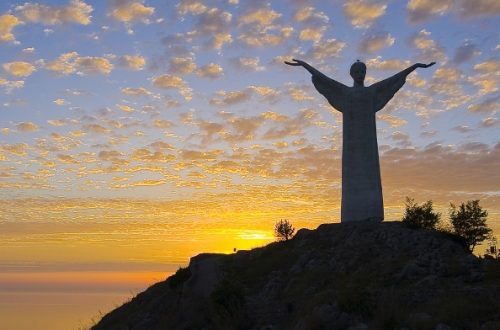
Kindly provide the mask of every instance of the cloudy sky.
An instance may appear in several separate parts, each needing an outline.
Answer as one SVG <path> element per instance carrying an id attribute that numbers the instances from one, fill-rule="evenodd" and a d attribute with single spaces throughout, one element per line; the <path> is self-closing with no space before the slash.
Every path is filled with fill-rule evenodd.
<path id="1" fill-rule="evenodd" d="M 130 250 L 113 253 L 104 236 L 113 232 L 113 242 L 141 241 L 143 249 L 154 249 L 147 262 L 181 263 L 200 246 L 192 245 L 181 257 L 173 252 L 166 255 L 155 250 L 181 236 L 194 241 L 209 233 L 228 240 L 221 250 L 230 249 L 240 240 L 266 241 L 275 220 L 285 217 L 302 227 L 339 220 L 341 135 L 342 117 L 313 89 L 309 74 L 301 68 L 283 65 L 283 59 L 300 58 L 347 85 L 353 84 L 347 70 L 357 58 L 368 64 L 367 84 L 383 79 L 416 62 L 437 62 L 436 66 L 413 73 L 393 100 L 377 116 L 386 219 L 400 218 L 405 196 L 415 197 L 419 202 L 431 199 L 446 212 L 447 205 L 477 198 L 490 212 L 490 221 L 494 227 L 500 220 L 499 60 L 500 44 L 498 33 L 500 2 L 495 0 L 352 0 L 344 1 L 294 0 L 270 1 L 228 0 L 138 1 L 42 0 L 38 2 L 8 1 L 0 2 L 0 225 L 3 238 L 0 248 L 10 256 L 1 265 L 19 270 L 20 263 L 62 265 L 69 260 L 57 253 L 69 233 L 89 245 L 71 246 L 78 252 L 90 247 L 107 249 L 107 259 L 139 260 L 141 253 Z M 158 236 L 154 244 L 144 239 L 153 232 Z M 43 249 L 36 258 L 28 252 L 35 247 Z M 95 265 L 98 259 L 85 257 L 85 262 Z"/>

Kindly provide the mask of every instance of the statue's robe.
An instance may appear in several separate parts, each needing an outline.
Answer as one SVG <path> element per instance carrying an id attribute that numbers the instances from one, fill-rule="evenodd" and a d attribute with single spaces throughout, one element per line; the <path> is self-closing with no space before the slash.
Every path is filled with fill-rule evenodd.
<path id="1" fill-rule="evenodd" d="M 321 74 L 312 76 L 313 83 L 316 88 L 336 110 L 342 112 L 343 118 L 342 180 L 341 222 L 370 220 L 375 221 L 382 221 L 384 217 L 383 200 L 376 129 L 376 112 L 382 109 L 405 83 L 406 75 L 400 73 L 367 87 L 348 87 Z"/>

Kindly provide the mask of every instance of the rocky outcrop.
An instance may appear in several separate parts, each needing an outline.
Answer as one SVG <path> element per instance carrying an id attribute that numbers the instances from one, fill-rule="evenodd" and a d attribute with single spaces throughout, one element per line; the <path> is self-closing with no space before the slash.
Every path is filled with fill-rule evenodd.
<path id="1" fill-rule="evenodd" d="M 180 270 L 166 281 L 156 284 L 133 299 L 105 316 L 92 329 L 298 329 L 500 329 L 500 267 L 498 261 L 479 259 L 469 253 L 459 240 L 445 233 L 420 229 L 410 229 L 397 222 L 374 223 L 366 222 L 338 224 L 323 224 L 315 230 L 301 229 L 291 241 L 273 243 L 265 247 L 229 255 L 203 254 L 192 258 L 188 268 Z"/>

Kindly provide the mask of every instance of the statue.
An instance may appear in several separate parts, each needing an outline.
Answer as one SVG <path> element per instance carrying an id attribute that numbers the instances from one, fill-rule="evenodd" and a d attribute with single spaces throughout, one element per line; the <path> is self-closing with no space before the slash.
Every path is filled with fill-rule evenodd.
<path id="1" fill-rule="evenodd" d="M 381 222 L 384 218 L 383 201 L 377 139 L 375 114 L 384 107 L 404 84 L 407 76 L 417 68 L 427 68 L 435 64 L 435 62 L 428 64 L 417 63 L 398 73 L 393 76 L 367 87 L 364 86 L 366 71 L 366 65 L 358 60 L 350 67 L 350 74 L 354 81 L 353 87 L 349 87 L 328 77 L 304 61 L 293 59 L 293 62 L 284 62 L 292 66 L 302 66 L 312 74 L 312 81 L 317 91 L 323 95 L 334 108 L 342 113 L 343 117 L 342 183 L 341 222 L 360 221 L 366 220 Z"/>

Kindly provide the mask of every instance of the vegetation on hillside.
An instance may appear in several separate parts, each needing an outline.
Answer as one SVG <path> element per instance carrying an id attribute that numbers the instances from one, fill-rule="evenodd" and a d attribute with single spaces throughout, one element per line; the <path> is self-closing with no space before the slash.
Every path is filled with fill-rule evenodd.
<path id="1" fill-rule="evenodd" d="M 457 238 L 472 252 L 476 246 L 491 237 L 492 230 L 488 227 L 486 223 L 488 212 L 479 205 L 479 200 L 470 200 L 457 207 L 452 203 L 450 207 L 449 216 L 451 227 L 446 227 L 441 221 L 441 214 L 433 211 L 433 204 L 431 200 L 419 205 L 414 199 L 407 197 L 405 204 L 405 212 L 401 221 L 406 225 L 413 228 L 422 228 L 442 231 Z"/>

